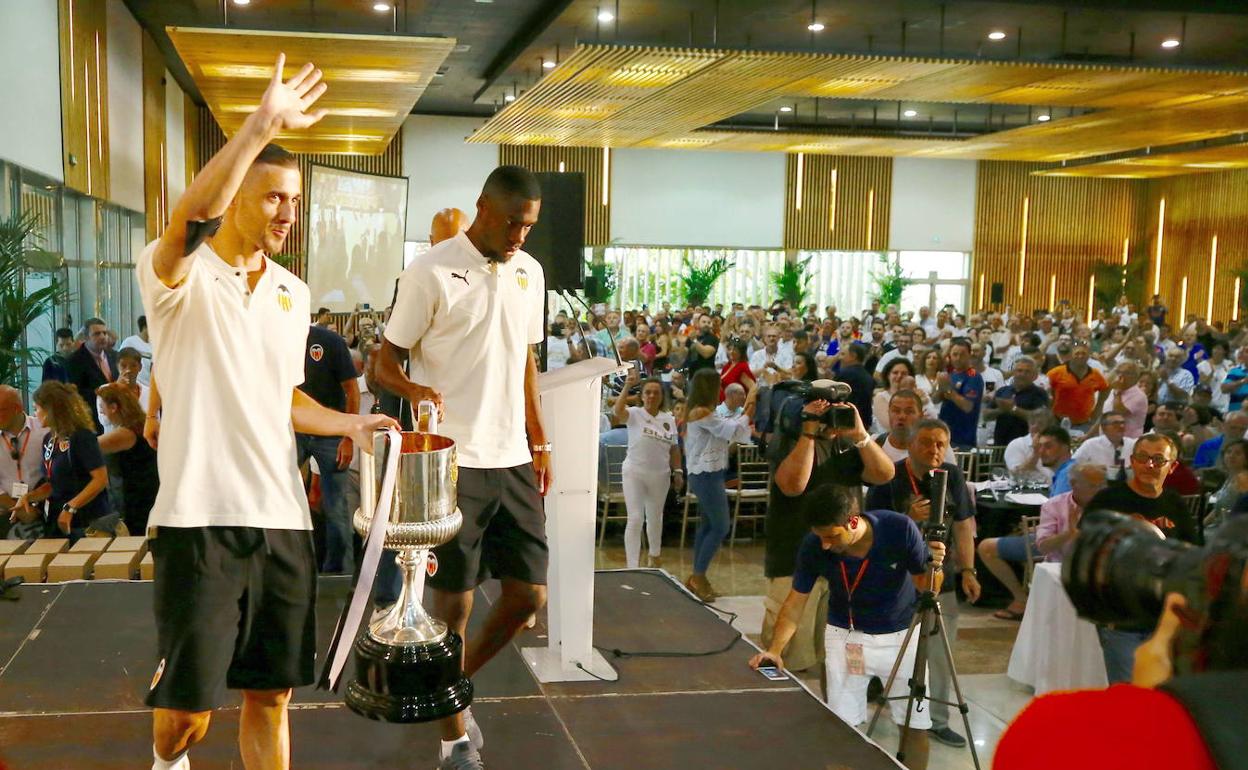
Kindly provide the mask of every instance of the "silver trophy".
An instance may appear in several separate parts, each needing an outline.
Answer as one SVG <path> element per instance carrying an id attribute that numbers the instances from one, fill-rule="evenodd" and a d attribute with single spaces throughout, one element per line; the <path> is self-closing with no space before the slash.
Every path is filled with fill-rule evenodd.
<path id="1" fill-rule="evenodd" d="M 399 600 L 383 616 L 374 619 L 354 643 L 356 679 L 348 684 L 345 703 L 360 715 L 389 722 L 421 722 L 442 718 L 463 710 L 471 703 L 472 684 L 462 673 L 463 639 L 442 621 L 430 616 L 421 605 L 425 576 L 436 570 L 436 560 L 429 561 L 430 550 L 455 538 L 463 519 L 457 507 L 457 466 L 455 441 L 436 433 L 436 418 L 432 403 L 422 402 L 418 424 L 427 428 L 427 432 L 402 432 L 399 445 L 398 475 L 385 526 L 384 547 L 399 553 L 396 560 L 404 576 Z M 354 516 L 354 527 L 366 540 L 373 523 L 379 486 L 383 490 L 388 454 L 394 449 L 384 432 L 374 436 L 374 456 L 361 464 L 360 483 L 361 507 Z"/>

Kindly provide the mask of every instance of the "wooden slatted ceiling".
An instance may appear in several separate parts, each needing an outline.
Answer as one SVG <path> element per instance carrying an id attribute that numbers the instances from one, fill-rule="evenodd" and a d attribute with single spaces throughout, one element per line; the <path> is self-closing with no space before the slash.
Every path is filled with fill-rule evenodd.
<path id="1" fill-rule="evenodd" d="M 584 230 L 587 247 L 610 244 L 610 195 L 603 197 L 604 171 L 609 179 L 611 158 L 608 152 L 606 159 L 607 166 L 604 170 L 604 149 L 574 147 L 550 147 L 503 145 L 499 147 L 499 165 L 515 164 L 539 173 L 552 173 L 563 172 L 583 174 L 585 179 L 584 212 Z"/>
<path id="2" fill-rule="evenodd" d="M 309 213 L 309 190 L 311 166 L 317 164 L 353 171 L 391 176 L 402 176 L 402 132 L 398 132 L 380 155 L 297 154 L 302 175 L 304 205 L 299 218 L 287 239 L 281 256 L 289 258 L 289 268 L 301 277 L 305 274 L 307 235 L 306 225 Z M 194 139 L 188 146 L 188 154 L 197 160 L 196 173 L 225 145 L 226 137 L 207 108 L 196 106 L 193 111 L 187 111 L 188 135 Z M 170 209 L 177 203 L 171 200 Z"/>
<path id="3" fill-rule="evenodd" d="M 934 157 L 1051 162 L 1226 136 L 1248 130 L 1248 73 L 1059 63 L 983 61 L 876 56 L 584 45 L 472 135 L 470 142 L 553 146 L 648 147 Z M 998 104 L 1093 108 L 1099 111 L 960 140 L 942 136 L 889 138 L 774 131 L 734 131 L 706 128 L 781 98 L 825 97 L 921 102 Z"/>
<path id="4" fill-rule="evenodd" d="M 1049 176 L 1078 176 L 1132 178 L 1152 178 L 1173 176 L 1183 174 L 1203 173 L 1248 166 L 1248 144 L 1234 144 L 1180 152 L 1160 153 L 1125 158 L 1079 166 L 1051 168 L 1036 173 Z"/>
<path id="5" fill-rule="evenodd" d="M 317 104 L 331 112 L 311 129 L 278 138 L 290 150 L 303 153 L 382 154 L 454 45 L 455 39 L 387 36 L 273 32 L 269 31 L 168 27 L 168 33 L 215 118 L 227 135 L 232 135 L 255 108 L 269 80 L 277 54 L 284 51 L 287 56 L 286 77 L 292 76 L 309 60 L 322 69 L 329 90 Z"/>
<path id="6" fill-rule="evenodd" d="M 892 159 L 808 154 L 789 154 L 786 161 L 786 188 L 784 248 L 800 250 L 883 250 L 887 248 L 891 199 Z"/>
<path id="7" fill-rule="evenodd" d="M 985 306 L 992 283 L 1004 283 L 1006 303 L 1020 313 L 1050 306 L 1050 279 L 1055 276 L 1055 300 L 1068 299 L 1077 307 L 1086 308 L 1089 279 L 1097 263 L 1122 264 L 1124 244 L 1129 242 L 1130 259 L 1148 259 L 1147 245 L 1142 237 L 1147 231 L 1145 183 L 1121 180 L 1050 178 L 1032 175 L 1037 165 L 1011 162 L 980 162 L 978 171 L 976 219 L 972 280 L 972 306 L 981 305 L 978 294 L 981 274 L 985 288 Z"/>

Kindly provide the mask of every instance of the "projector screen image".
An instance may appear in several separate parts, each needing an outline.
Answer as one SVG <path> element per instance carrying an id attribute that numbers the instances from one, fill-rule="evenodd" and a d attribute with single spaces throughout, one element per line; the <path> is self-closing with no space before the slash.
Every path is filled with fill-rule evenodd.
<path id="1" fill-rule="evenodd" d="M 403 268 L 408 179 L 346 171 L 313 165 L 309 193 L 308 252 L 308 280 L 313 308 L 324 306 L 339 312 L 351 311 L 362 304 L 377 309 L 387 307 L 392 298 L 396 278 Z"/>

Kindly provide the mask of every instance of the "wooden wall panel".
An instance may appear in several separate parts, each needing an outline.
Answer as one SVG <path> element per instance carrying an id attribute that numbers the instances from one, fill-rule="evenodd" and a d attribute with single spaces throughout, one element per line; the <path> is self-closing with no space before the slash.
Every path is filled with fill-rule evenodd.
<path id="1" fill-rule="evenodd" d="M 109 172 L 107 38 L 106 5 L 104 0 L 59 0 L 63 161 L 66 185 L 72 189 L 102 199 L 109 198 Z M 9 77 L 21 77 L 16 73 L 8 73 Z"/>
<path id="2" fill-rule="evenodd" d="M 1235 305 L 1233 271 L 1248 268 L 1248 169 L 1153 180 L 1147 183 L 1148 265 L 1147 282 L 1150 294 L 1157 274 L 1157 233 L 1161 202 L 1165 199 L 1165 211 L 1158 289 L 1174 320 L 1182 319 L 1183 301 L 1183 278 L 1187 278 L 1186 314 L 1202 316 L 1210 321 L 1231 319 Z M 1214 269 L 1212 315 L 1208 315 L 1211 265 Z M 1216 266 L 1210 263 L 1214 236 L 1218 239 Z"/>
<path id="3" fill-rule="evenodd" d="M 166 114 L 165 65 L 163 56 L 148 32 L 143 29 L 142 37 L 143 166 L 144 176 L 144 195 L 146 218 L 146 234 L 149 241 L 158 238 L 167 225 L 169 216 L 167 155 Z"/>
<path id="4" fill-rule="evenodd" d="M 882 250 L 887 248 L 891 199 L 891 182 L 893 163 L 891 158 L 820 155 L 798 153 L 786 155 L 786 180 L 784 249 Z"/>
<path id="5" fill-rule="evenodd" d="M 307 235 L 306 223 L 309 215 L 309 189 L 311 165 L 316 164 L 352 171 L 391 176 L 403 176 L 402 159 L 402 132 L 400 130 L 380 155 L 317 154 L 297 154 L 303 179 L 303 209 L 287 240 L 282 254 L 290 269 L 301 277 L 305 274 Z M 194 155 L 197 173 L 226 143 L 226 138 L 208 108 L 196 105 L 193 110 L 187 109 L 188 123 L 195 123 L 190 130 L 194 144 L 188 141 L 187 149 L 188 161 Z"/>
<path id="6" fill-rule="evenodd" d="M 1066 299 L 1086 312 L 1090 278 L 1096 263 L 1122 264 L 1125 243 L 1131 260 L 1146 258 L 1144 209 L 1147 189 L 1144 182 L 1131 180 L 1042 177 L 1031 173 L 1045 166 L 1018 162 L 980 161 L 978 172 L 975 239 L 972 263 L 972 307 L 989 306 L 993 282 L 1003 282 L 1005 303 L 1021 313 L 1052 306 L 1050 300 Z M 1136 303 L 1146 298 L 1132 297 Z"/>
<path id="7" fill-rule="evenodd" d="M 583 173 L 585 180 L 585 199 L 584 223 L 586 246 L 601 246 L 610 243 L 610 198 L 609 191 L 612 156 L 605 149 L 590 147 L 560 147 L 504 145 L 499 146 L 499 165 L 518 165 L 537 173 Z M 604 197 L 604 184 L 607 192 Z"/>

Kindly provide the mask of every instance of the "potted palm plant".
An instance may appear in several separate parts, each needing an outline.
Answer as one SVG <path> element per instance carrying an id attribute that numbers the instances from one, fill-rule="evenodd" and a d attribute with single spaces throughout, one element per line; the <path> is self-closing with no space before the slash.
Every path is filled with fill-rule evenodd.
<path id="1" fill-rule="evenodd" d="M 904 290 L 912 281 L 904 275 L 900 263 L 900 254 L 895 254 L 890 258 L 887 253 L 880 253 L 880 268 L 874 275 L 876 290 L 874 296 L 883 306 L 899 304 Z"/>
<path id="2" fill-rule="evenodd" d="M 42 246 L 36 214 L 28 212 L 0 221 L 0 382 L 21 388 L 24 369 L 49 354 L 47 350 L 26 346 L 26 329 L 40 318 L 53 315 L 57 306 L 68 300 L 68 289 L 55 273 L 62 263 L 61 256 L 32 246 Z M 53 272 L 53 276 L 46 286 L 28 290 L 26 275 L 31 270 Z"/>
<path id="3" fill-rule="evenodd" d="M 725 257 L 719 257 L 701 265 L 695 264 L 686 256 L 684 260 L 685 273 L 682 277 L 683 289 L 686 303 L 695 306 L 704 306 L 716 282 L 731 269 L 732 263 Z"/>
<path id="4" fill-rule="evenodd" d="M 771 273 L 771 282 L 778 299 L 787 303 L 790 308 L 800 308 L 804 306 L 806 299 L 810 293 L 810 286 L 813 276 L 809 268 L 812 257 L 808 257 L 803 260 L 790 262 L 786 260 L 782 269 Z"/>

